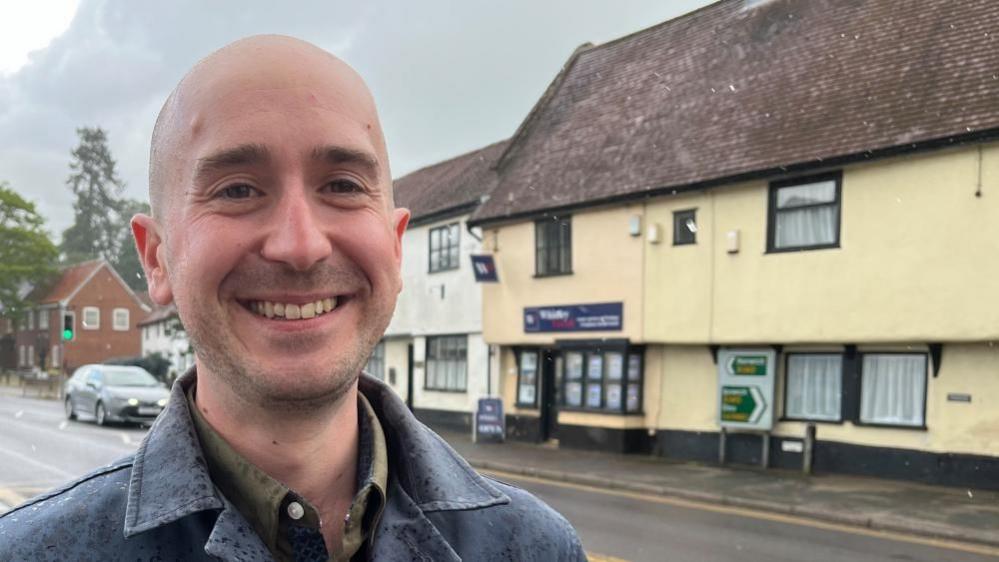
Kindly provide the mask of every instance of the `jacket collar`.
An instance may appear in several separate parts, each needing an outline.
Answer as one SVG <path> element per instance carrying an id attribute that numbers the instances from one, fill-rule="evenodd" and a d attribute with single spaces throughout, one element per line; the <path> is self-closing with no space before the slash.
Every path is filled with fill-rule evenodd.
<path id="1" fill-rule="evenodd" d="M 510 503 L 509 498 L 471 468 L 448 444 L 418 421 L 390 387 L 363 373 L 358 386 L 377 414 L 384 429 L 389 458 L 390 487 L 388 505 L 378 532 L 378 551 L 400 541 L 416 559 L 442 559 L 455 554 L 424 514 L 431 512 L 475 509 Z M 168 404 L 135 453 L 126 507 L 124 534 L 126 538 L 171 523 L 189 515 L 206 510 L 223 510 L 213 529 L 213 537 L 223 531 L 221 527 L 239 526 L 244 520 L 216 490 L 211 480 L 195 431 L 185 395 L 186 388 L 195 383 L 196 373 L 193 367 L 174 384 Z M 421 537 L 419 542 L 406 537 Z M 257 545 L 248 545 L 255 551 Z"/>

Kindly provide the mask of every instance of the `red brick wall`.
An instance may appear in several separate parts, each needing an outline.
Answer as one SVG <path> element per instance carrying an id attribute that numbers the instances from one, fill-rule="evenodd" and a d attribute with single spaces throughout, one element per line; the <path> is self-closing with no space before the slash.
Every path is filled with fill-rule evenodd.
<path id="1" fill-rule="evenodd" d="M 77 294 L 68 304 L 67 311 L 75 311 L 76 318 L 75 339 L 65 343 L 65 364 L 68 374 L 81 365 L 91 363 L 99 363 L 111 358 L 137 356 L 141 355 L 141 331 L 135 326 L 148 312 L 143 309 L 115 277 L 107 267 L 103 267 Z M 95 330 L 83 328 L 83 307 L 94 306 L 100 308 L 100 321 L 99 328 Z M 113 311 L 116 307 L 129 309 L 129 328 L 126 332 L 113 330 Z"/>

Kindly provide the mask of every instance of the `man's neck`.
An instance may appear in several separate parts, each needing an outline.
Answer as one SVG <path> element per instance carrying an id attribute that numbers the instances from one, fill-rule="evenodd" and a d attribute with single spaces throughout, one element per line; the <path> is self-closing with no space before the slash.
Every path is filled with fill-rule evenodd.
<path id="1" fill-rule="evenodd" d="M 301 495 L 318 510 L 323 522 L 322 530 L 328 549 L 338 544 L 342 533 L 342 522 L 356 493 L 358 448 L 357 389 L 356 384 L 336 403 L 326 410 L 297 416 L 285 411 L 278 412 L 252 404 L 232 392 L 230 388 L 215 377 L 198 375 L 195 397 L 195 404 L 207 422 L 241 455 L 269 475 Z"/>

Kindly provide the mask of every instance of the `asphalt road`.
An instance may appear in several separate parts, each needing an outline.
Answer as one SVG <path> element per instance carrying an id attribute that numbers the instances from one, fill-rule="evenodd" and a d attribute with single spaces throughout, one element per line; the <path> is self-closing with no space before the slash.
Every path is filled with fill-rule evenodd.
<path id="1" fill-rule="evenodd" d="M 797 562 L 808 561 L 899 561 L 954 562 L 999 560 L 999 549 L 927 540 L 806 520 L 786 516 L 617 491 L 610 491 L 503 474 L 499 478 L 532 491 L 565 515 L 576 527 L 593 561 L 734 561 Z M 58 401 L 19 397 L 9 390 L 0 388 L 0 511 L 84 473 L 104 465 L 134 451 L 146 430 L 127 426 L 101 428 L 89 421 L 67 421 Z"/>

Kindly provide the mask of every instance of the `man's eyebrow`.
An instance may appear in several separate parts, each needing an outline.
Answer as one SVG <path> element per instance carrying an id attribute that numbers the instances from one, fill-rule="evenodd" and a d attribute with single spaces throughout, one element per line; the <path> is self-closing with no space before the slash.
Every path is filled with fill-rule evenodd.
<path id="1" fill-rule="evenodd" d="M 329 145 L 331 146 L 320 146 L 313 149 L 311 157 L 315 160 L 322 161 L 335 166 L 346 164 L 358 166 L 368 175 L 372 178 L 377 181 L 379 177 L 380 166 L 377 158 L 373 155 L 367 152 L 343 147 Z"/>
<path id="2" fill-rule="evenodd" d="M 198 183 L 220 171 L 236 167 L 263 163 L 269 160 L 270 153 L 266 146 L 255 144 L 245 144 L 231 148 L 223 149 L 197 160 L 195 171 L 195 183 Z"/>

